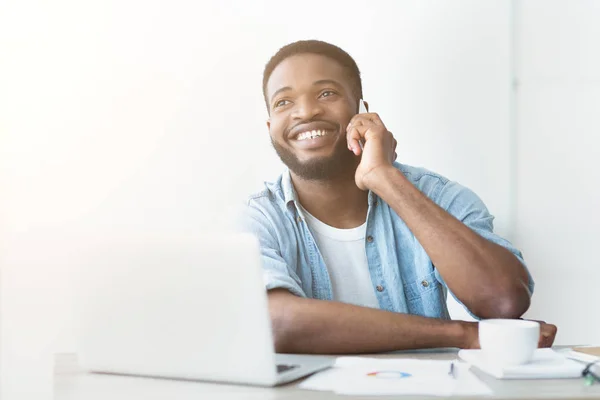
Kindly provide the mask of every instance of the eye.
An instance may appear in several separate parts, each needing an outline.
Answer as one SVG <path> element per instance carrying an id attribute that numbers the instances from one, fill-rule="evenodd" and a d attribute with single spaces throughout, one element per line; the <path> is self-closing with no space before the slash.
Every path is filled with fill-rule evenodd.
<path id="1" fill-rule="evenodd" d="M 274 107 L 281 107 L 287 105 L 289 102 L 289 100 L 280 100 L 275 103 Z"/>
<path id="2" fill-rule="evenodd" d="M 329 97 L 333 95 L 338 94 L 334 91 L 330 90 L 326 90 L 322 92 L 320 97 Z"/>

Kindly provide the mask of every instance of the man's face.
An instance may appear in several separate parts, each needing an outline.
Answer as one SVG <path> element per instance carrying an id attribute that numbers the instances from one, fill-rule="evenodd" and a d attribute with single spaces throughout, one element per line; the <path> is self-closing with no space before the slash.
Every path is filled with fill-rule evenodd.
<path id="1" fill-rule="evenodd" d="M 283 162 L 293 172 L 304 179 L 315 180 L 327 180 L 346 172 L 357 164 L 356 156 L 347 148 L 346 127 L 357 110 L 357 102 L 353 95 L 351 84 L 343 67 L 328 57 L 312 54 L 300 54 L 288 58 L 279 64 L 274 70 L 268 81 L 266 90 L 269 106 L 270 118 L 267 123 L 274 148 Z"/>

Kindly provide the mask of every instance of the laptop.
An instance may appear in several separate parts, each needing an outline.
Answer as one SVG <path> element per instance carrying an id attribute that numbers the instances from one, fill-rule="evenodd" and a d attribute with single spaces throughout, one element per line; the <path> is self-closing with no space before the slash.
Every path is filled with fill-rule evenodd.
<path id="1" fill-rule="evenodd" d="M 215 234 L 210 236 L 182 237 L 140 236 L 96 241 L 79 255 L 75 297 L 79 363 L 84 370 L 94 372 L 271 386 L 289 382 L 330 367 L 334 360 L 326 356 L 275 354 L 263 277 L 258 240 L 249 234 Z"/>

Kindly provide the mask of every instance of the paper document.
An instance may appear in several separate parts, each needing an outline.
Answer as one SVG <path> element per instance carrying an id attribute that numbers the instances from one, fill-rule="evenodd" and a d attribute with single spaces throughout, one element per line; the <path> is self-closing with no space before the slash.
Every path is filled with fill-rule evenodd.
<path id="1" fill-rule="evenodd" d="M 551 349 L 536 349 L 532 360 L 526 364 L 508 367 L 503 367 L 492 364 L 487 361 L 480 350 L 460 350 L 458 354 L 460 358 L 487 373 L 499 379 L 543 379 L 576 378 L 580 377 L 584 367 L 581 363 L 567 358 L 564 354 L 559 353 Z"/>
<path id="2" fill-rule="evenodd" d="M 473 374 L 469 371 L 467 365 L 457 361 L 447 361 L 408 359 L 382 359 L 355 357 L 339 357 L 333 368 L 314 375 L 300 384 L 300 388 L 313 390 L 332 391 L 338 394 L 357 395 L 427 395 L 432 396 L 473 395 L 488 395 L 492 393 L 490 389 Z M 454 365 L 454 375 L 449 374 L 452 362 Z"/>

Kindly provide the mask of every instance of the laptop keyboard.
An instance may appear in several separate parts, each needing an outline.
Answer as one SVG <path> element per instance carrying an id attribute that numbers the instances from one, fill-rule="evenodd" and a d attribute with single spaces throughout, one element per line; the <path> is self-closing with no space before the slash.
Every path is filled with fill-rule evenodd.
<path id="1" fill-rule="evenodd" d="M 300 367 L 297 365 L 289 365 L 280 364 L 276 365 L 277 369 L 277 373 L 281 373 L 286 372 L 295 368 Z"/>

